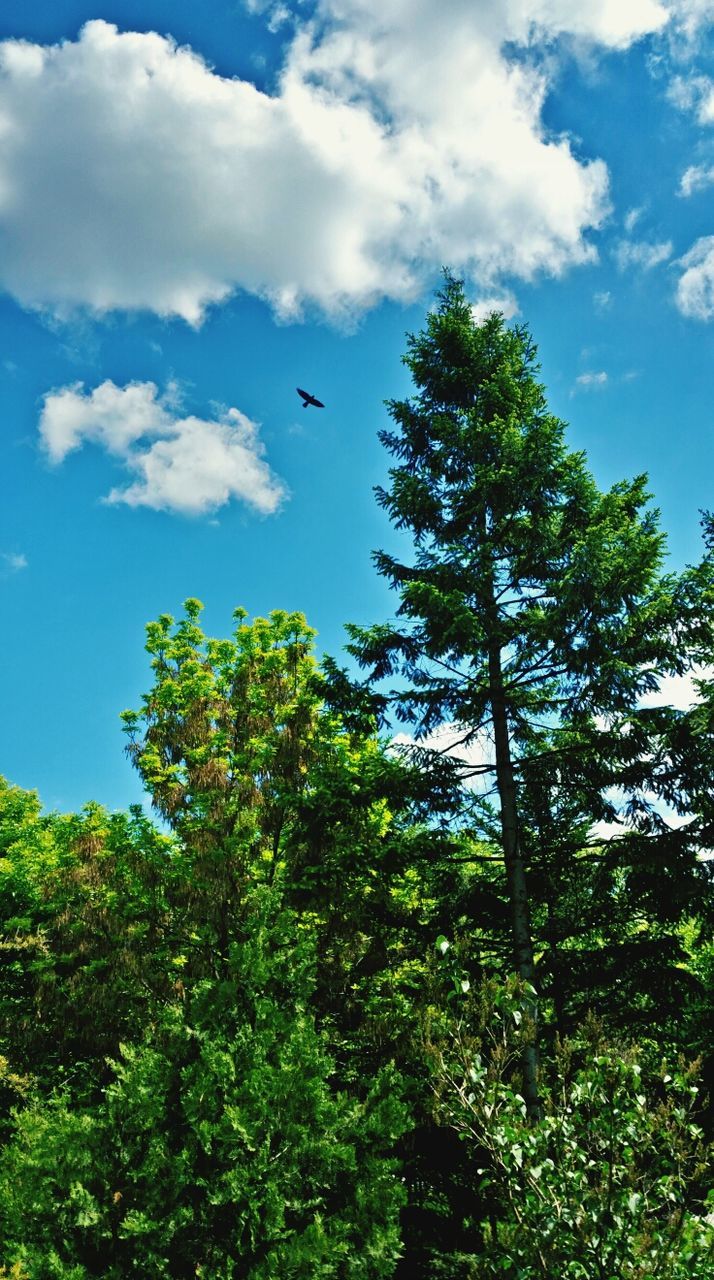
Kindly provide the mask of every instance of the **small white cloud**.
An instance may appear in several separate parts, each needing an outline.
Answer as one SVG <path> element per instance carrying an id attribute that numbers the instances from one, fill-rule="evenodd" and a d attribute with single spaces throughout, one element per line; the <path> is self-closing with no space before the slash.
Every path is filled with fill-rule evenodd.
<path id="1" fill-rule="evenodd" d="M 506 0 L 502 7 L 508 11 L 512 22 L 526 23 L 552 37 L 565 34 L 613 49 L 623 49 L 643 36 L 660 31 L 666 26 L 670 16 L 665 4 L 653 0 L 581 0 L 576 4 L 571 0 Z"/>
<path id="2" fill-rule="evenodd" d="M 677 307 L 685 316 L 704 321 L 714 319 L 714 235 L 699 238 L 689 251 L 678 260 L 677 266 L 681 268 L 681 274 L 677 286 L 675 298 Z"/>
<path id="3" fill-rule="evenodd" d="M 714 0 L 669 0 L 669 10 L 676 29 L 684 34 L 686 38 L 690 39 L 699 33 L 702 28 L 710 24 L 714 18 Z"/>
<path id="4" fill-rule="evenodd" d="M 109 379 L 87 394 L 81 382 L 45 394 L 39 425 L 41 442 L 52 463 L 61 463 L 69 453 L 88 441 L 99 444 L 114 456 L 125 456 L 133 443 L 143 438 L 165 434 L 172 426 L 172 417 L 165 398 L 159 396 L 157 386 L 150 382 L 132 382 L 120 388 Z"/>
<path id="5" fill-rule="evenodd" d="M 581 387 L 588 389 L 595 388 L 602 388 L 608 383 L 608 374 L 604 371 L 586 372 L 576 377 L 576 384 Z"/>
<path id="6" fill-rule="evenodd" d="M 679 109 L 693 114 L 699 124 L 706 125 L 714 122 L 714 81 L 708 76 L 697 74 L 692 74 L 688 76 L 675 76 L 671 82 L 668 91 L 669 100 Z"/>
<path id="7" fill-rule="evenodd" d="M 624 220 L 624 228 L 628 235 L 632 232 L 636 224 L 639 220 L 643 211 L 641 207 L 636 207 L 627 211 Z"/>
<path id="8" fill-rule="evenodd" d="M 262 456 L 263 449 L 257 435 L 257 426 L 237 409 L 230 409 L 221 422 L 207 421 L 191 417 L 175 422 L 171 435 L 154 442 L 147 450 L 132 450 L 126 457 L 126 465 L 141 478 L 129 487 L 112 489 L 106 500 L 110 503 L 122 503 L 189 515 L 199 515 L 224 505 L 233 498 L 241 500 L 262 514 L 273 514 L 284 497 L 284 491 Z"/>
<path id="9" fill-rule="evenodd" d="M 268 20 L 268 28 L 272 34 L 276 33 L 291 19 L 291 11 L 287 6 L 281 3 L 277 3 L 272 8 Z"/>
<path id="10" fill-rule="evenodd" d="M 611 821 L 601 820 L 591 826 L 589 836 L 591 841 L 608 841 L 632 834 L 636 829 L 632 820 L 623 812 L 622 818 Z M 671 831 L 685 826 L 692 821 L 693 814 L 680 814 L 660 799 L 653 793 L 647 793 L 645 797 Z"/>
<path id="11" fill-rule="evenodd" d="M 638 268 L 645 271 L 649 271 L 669 258 L 672 253 L 673 246 L 671 241 L 652 243 L 621 240 L 615 249 L 615 257 L 619 271 L 623 271 L 630 267 Z"/>
<path id="12" fill-rule="evenodd" d="M 480 324 L 493 312 L 500 312 L 506 320 L 510 320 L 520 312 L 517 300 L 512 293 L 506 293 L 498 296 L 491 296 L 478 299 L 471 305 L 471 310 L 475 323 Z"/>
<path id="13" fill-rule="evenodd" d="M 486 728 L 475 733 L 467 727 L 451 722 L 447 722 L 418 740 L 405 733 L 396 734 L 392 741 L 391 746 L 404 753 L 429 751 L 451 760 L 457 765 L 465 785 L 472 791 L 481 792 L 488 790 L 491 785 L 494 768 L 492 740 Z"/>
<path id="14" fill-rule="evenodd" d="M 699 666 L 681 675 L 667 675 L 660 678 L 658 688 L 642 698 L 641 703 L 643 707 L 671 706 L 681 710 L 685 710 L 701 701 L 701 696 L 694 681 L 704 679 L 711 679 L 714 674 L 714 669 Z"/>
<path id="15" fill-rule="evenodd" d="M 697 84 L 701 85 L 702 77 L 686 77 L 679 75 L 672 78 L 668 86 L 667 95 L 670 102 L 681 111 L 691 111 L 695 105 L 697 94 Z"/>
<path id="16" fill-rule="evenodd" d="M 681 178 L 678 194 L 685 198 L 705 189 L 714 183 L 714 166 L 698 165 L 687 168 Z"/>
<path id="17" fill-rule="evenodd" d="M 26 556 L 22 553 L 2 552 L 0 555 L 0 560 L 8 572 L 15 573 L 20 571 L 28 567 L 28 561 Z"/>
<path id="18" fill-rule="evenodd" d="M 593 303 L 596 310 L 602 312 L 608 309 L 612 303 L 612 296 L 611 292 L 606 290 L 594 293 L 593 298 Z"/>
<path id="19" fill-rule="evenodd" d="M 669 706 L 682 710 L 687 710 L 702 700 L 696 685 L 697 680 L 710 680 L 714 674 L 714 667 L 696 666 L 682 675 L 666 675 L 659 678 L 658 687 L 641 698 L 639 705 L 643 708 Z M 634 826 L 625 811 L 627 797 L 624 791 L 616 787 L 605 791 L 605 797 L 621 815 L 613 821 L 599 821 L 590 828 L 590 839 L 595 840 L 607 840 L 619 838 L 632 833 Z M 652 793 L 646 793 L 645 797 L 671 829 L 680 828 L 692 820 L 693 814 L 680 814 Z M 598 716 L 599 728 L 607 728 L 607 722 Z M 712 851 L 704 851 L 698 856 L 712 858 Z"/>
<path id="20" fill-rule="evenodd" d="M 171 383 L 162 397 L 154 383 L 131 383 L 121 388 L 108 380 L 88 393 L 79 383 L 46 394 L 39 424 L 41 442 L 51 461 L 58 464 L 86 442 L 98 444 L 138 477 L 132 484 L 112 488 L 105 501 L 197 516 L 213 511 L 235 498 L 264 515 L 275 512 L 286 492 L 265 461 L 257 425 L 235 408 L 226 409 L 213 420 L 181 415 L 176 384 Z"/>

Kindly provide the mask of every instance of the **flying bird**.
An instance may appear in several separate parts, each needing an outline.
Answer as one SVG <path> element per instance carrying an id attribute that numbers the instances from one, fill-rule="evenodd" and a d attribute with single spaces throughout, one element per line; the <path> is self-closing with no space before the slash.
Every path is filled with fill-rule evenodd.
<path id="1" fill-rule="evenodd" d="M 300 388 L 295 388 L 303 400 L 303 408 L 305 408 L 309 405 L 319 408 L 325 408 L 324 404 L 311 394 Z"/>

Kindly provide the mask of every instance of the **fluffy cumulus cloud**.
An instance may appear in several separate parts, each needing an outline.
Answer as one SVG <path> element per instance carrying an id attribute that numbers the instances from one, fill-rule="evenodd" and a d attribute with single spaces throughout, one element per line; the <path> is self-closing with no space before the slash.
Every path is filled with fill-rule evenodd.
<path id="1" fill-rule="evenodd" d="M 528 280 L 540 272 L 558 273 L 595 255 L 587 233 L 600 225 L 608 206 L 607 173 L 602 160 L 577 156 L 568 137 L 550 134 L 541 117 L 551 63 L 511 53 L 565 37 L 616 51 L 666 27 L 674 7 L 652 0 L 478 0 L 318 0 L 308 20 L 296 6 L 275 93 L 263 93 L 248 81 L 220 77 L 195 53 L 158 34 L 121 33 L 105 20 L 89 21 L 76 40 L 49 47 L 15 40 L 0 42 L 0 285 L 24 305 L 54 310 L 140 308 L 198 323 L 207 307 L 242 289 L 268 299 L 282 317 L 296 316 L 306 303 L 335 316 L 361 309 L 383 296 L 406 300 L 420 287 L 424 273 L 447 262 L 496 295 L 506 274 Z M 285 21 L 287 9 L 258 3 L 272 22 Z"/>
<path id="2" fill-rule="evenodd" d="M 79 383 L 46 394 L 39 423 L 41 441 L 48 458 L 56 465 L 86 442 L 97 444 L 123 463 L 134 481 L 111 490 L 105 501 L 198 516 L 214 510 L 235 498 L 262 514 L 273 514 L 284 496 L 284 489 L 266 463 L 256 424 L 232 407 L 213 420 L 181 415 L 174 386 L 161 397 L 155 383 L 132 383 L 120 388 L 108 380 L 89 392 Z"/>

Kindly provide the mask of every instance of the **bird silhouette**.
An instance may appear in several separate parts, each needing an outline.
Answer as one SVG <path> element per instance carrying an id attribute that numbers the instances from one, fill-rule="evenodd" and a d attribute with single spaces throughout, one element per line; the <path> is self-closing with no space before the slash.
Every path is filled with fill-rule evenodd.
<path id="1" fill-rule="evenodd" d="M 319 408 L 325 408 L 324 404 L 311 394 L 298 387 L 296 390 L 303 400 L 303 408 L 307 408 L 310 405 Z"/>

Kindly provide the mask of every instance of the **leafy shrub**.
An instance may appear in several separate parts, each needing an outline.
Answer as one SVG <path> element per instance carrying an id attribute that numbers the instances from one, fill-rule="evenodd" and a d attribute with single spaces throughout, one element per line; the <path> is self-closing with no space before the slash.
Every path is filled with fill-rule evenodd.
<path id="1" fill-rule="evenodd" d="M 642 1065 L 636 1047 L 605 1043 L 600 1026 L 591 1018 L 576 1038 L 559 1045 L 552 1065 L 540 1074 L 541 1115 L 531 1120 L 519 1089 L 519 1063 L 524 1045 L 531 1036 L 522 987 L 489 985 L 478 994 L 454 1031 L 432 1048 L 437 1112 L 442 1122 L 454 1127 L 471 1149 L 475 1190 L 488 1198 L 490 1210 L 483 1227 L 483 1253 L 472 1257 L 470 1275 L 481 1278 L 612 1280 L 709 1280 L 714 1246 L 714 1218 L 704 1210 L 707 1177 L 711 1183 L 710 1153 L 697 1120 L 696 1064 L 653 1072 Z"/>
<path id="2" fill-rule="evenodd" d="M 0 1237 L 7 1262 L 23 1264 L 30 1280 L 119 1280 L 136 1275 L 155 1280 L 202 1276 L 209 1280 L 381 1280 L 391 1275 L 399 1252 L 398 1214 L 403 1195 L 392 1152 L 406 1122 L 397 1077 L 387 1067 L 359 1101 L 336 1092 L 329 1081 L 333 1067 L 308 1006 L 312 967 L 310 944 L 295 938 L 290 915 L 271 915 L 268 894 L 259 909 L 256 901 L 248 938 L 232 948 L 223 980 L 203 980 L 166 1010 L 139 1043 L 124 1046 L 101 1105 L 79 1109 L 61 1094 L 18 1112 L 15 1132 L 0 1158 Z"/>

